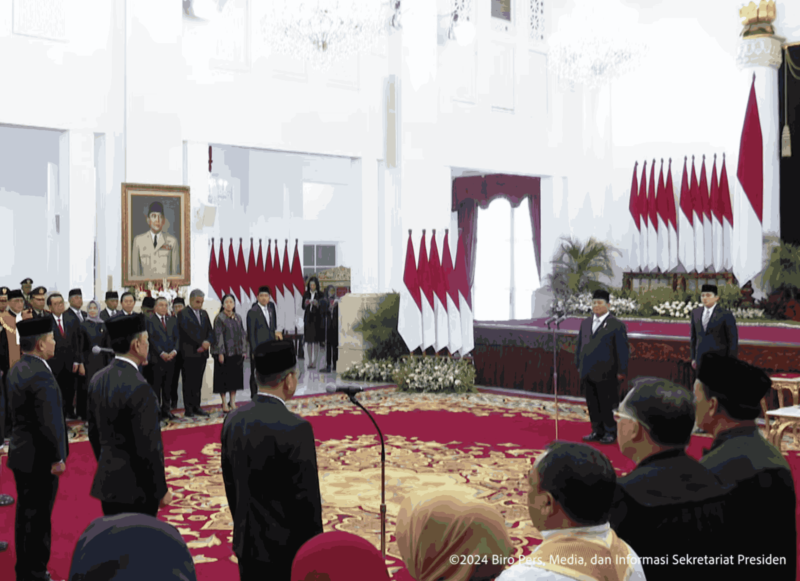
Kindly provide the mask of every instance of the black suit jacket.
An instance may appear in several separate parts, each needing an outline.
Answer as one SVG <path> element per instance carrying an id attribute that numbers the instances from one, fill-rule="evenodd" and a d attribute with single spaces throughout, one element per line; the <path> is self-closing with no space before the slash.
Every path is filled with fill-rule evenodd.
<path id="1" fill-rule="evenodd" d="M 586 379 L 596 382 L 616 379 L 616 375 L 627 375 L 629 356 L 629 349 L 626 326 L 610 313 L 593 336 L 592 334 L 593 316 L 583 320 L 579 332 L 576 353 L 576 363 L 579 370 L 581 380 Z"/>
<path id="2" fill-rule="evenodd" d="M 641 461 L 631 473 L 617 480 L 617 487 L 609 521 L 619 537 L 630 545 L 639 557 L 661 557 L 674 554 L 698 556 L 726 553 L 731 542 L 730 532 L 726 527 L 725 500 L 728 491 L 714 474 L 680 448 L 655 454 Z M 642 563 L 647 581 L 679 579 L 682 574 L 691 574 L 697 566 L 683 565 L 670 559 L 668 563 Z"/>
<path id="3" fill-rule="evenodd" d="M 250 351 L 252 354 L 258 345 L 275 340 L 275 333 L 277 329 L 277 320 L 275 304 L 271 301 L 267 306 L 270 317 L 269 325 L 268 325 L 261 307 L 257 302 L 247 314 L 246 320 L 247 328 L 247 334 Z"/>
<path id="4" fill-rule="evenodd" d="M 295 555 L 304 542 L 323 531 L 321 502 L 314 435 L 311 425 L 308 421 L 290 412 L 282 401 L 259 394 L 256 399 L 238 408 L 227 416 L 222 429 L 221 463 L 226 494 L 234 523 L 233 548 L 236 555 L 271 563 L 283 563 L 290 566 Z"/>
<path id="5" fill-rule="evenodd" d="M 102 501 L 130 504 L 161 499 L 167 493 L 163 448 L 159 419 L 159 406 L 155 393 L 139 371 L 130 362 L 116 359 L 96 374 L 90 383 L 88 391 L 88 434 L 98 465 L 90 494 Z"/>
<path id="6" fill-rule="evenodd" d="M 697 363 L 697 370 L 699 370 L 703 355 L 707 353 L 716 353 L 724 356 L 736 358 L 738 353 L 738 332 L 735 319 L 731 312 L 716 305 L 704 331 L 702 321 L 704 307 L 693 309 L 691 317 L 691 359 Z"/>
<path id="7" fill-rule="evenodd" d="M 198 354 L 197 349 L 201 347 L 203 342 L 207 342 L 213 345 L 215 341 L 214 332 L 212 324 L 208 314 L 204 309 L 200 310 L 202 321 L 202 325 L 198 320 L 193 310 L 188 306 L 179 313 L 177 318 L 180 335 L 180 351 L 185 359 L 199 358 L 208 359 L 210 349 Z"/>
<path id="8" fill-rule="evenodd" d="M 108 320 L 119 313 L 119 310 L 114 310 L 114 315 L 109 315 L 108 310 L 104 308 L 99 314 L 99 318 L 104 321 L 104 322 Z"/>
<path id="9" fill-rule="evenodd" d="M 52 325 L 54 338 L 56 344 L 54 357 L 48 363 L 56 376 L 65 368 L 71 372 L 74 363 L 83 363 L 82 336 L 80 324 L 76 315 L 67 315 L 66 312 L 62 316 L 62 324 L 64 328 L 65 336 L 62 338 L 56 319 L 53 315 L 49 315 L 52 321 Z"/>
<path id="10" fill-rule="evenodd" d="M 20 359 L 10 371 L 7 379 L 8 395 L 8 404 L 11 408 L 13 417 L 13 425 L 7 465 L 12 469 L 27 473 L 42 471 L 50 471 L 52 464 L 66 460 L 69 452 L 68 448 L 67 427 L 63 416 L 61 391 L 52 372 L 42 360 L 34 356 L 23 354 Z"/>
<path id="11" fill-rule="evenodd" d="M 726 554 L 753 556 L 770 555 L 777 557 L 786 557 L 786 565 L 770 565 L 769 579 L 794 580 L 796 575 L 797 543 L 796 512 L 796 493 L 790 466 L 780 451 L 764 439 L 757 426 L 733 428 L 717 434 L 710 451 L 706 449 L 700 463 L 720 479 L 724 485 L 732 488 L 727 502 L 731 516 L 728 521 L 732 537 L 737 540 L 729 546 Z M 757 566 L 748 566 L 742 577 L 748 572 L 757 572 Z"/>
<path id="12" fill-rule="evenodd" d="M 180 333 L 177 320 L 173 317 L 165 316 L 166 331 L 157 314 L 153 314 L 146 317 L 146 322 L 149 339 L 149 351 L 148 358 L 151 364 L 162 360 L 160 355 L 164 353 L 168 354 L 174 351 L 178 352 L 180 347 Z"/>

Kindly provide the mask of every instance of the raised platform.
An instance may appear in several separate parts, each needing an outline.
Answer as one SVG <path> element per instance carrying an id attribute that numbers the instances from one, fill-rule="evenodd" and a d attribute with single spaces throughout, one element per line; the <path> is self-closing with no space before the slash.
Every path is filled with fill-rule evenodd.
<path id="1" fill-rule="evenodd" d="M 476 384 L 542 393 L 554 393 L 552 383 L 553 371 L 552 332 L 547 329 L 544 319 L 519 321 L 476 321 L 474 325 Z M 645 375 L 663 377 L 691 389 L 694 380 L 694 372 L 691 368 L 688 319 L 676 322 L 661 322 L 623 319 L 627 326 L 631 353 L 628 378 Z M 738 324 L 739 336 L 739 358 L 764 369 L 770 374 L 782 372 L 800 372 L 800 328 L 785 326 L 767 326 L 744 322 Z M 557 346 L 558 395 L 582 397 L 575 359 L 578 332 L 582 318 L 569 317 L 556 333 Z M 770 394 L 770 409 L 778 409 L 777 396 Z M 626 393 L 629 388 L 627 380 L 621 387 L 621 393 Z"/>

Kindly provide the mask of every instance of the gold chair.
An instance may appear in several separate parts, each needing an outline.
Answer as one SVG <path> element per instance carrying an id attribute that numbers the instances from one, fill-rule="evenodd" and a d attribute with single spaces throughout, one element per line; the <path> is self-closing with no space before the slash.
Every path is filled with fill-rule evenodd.
<path id="1" fill-rule="evenodd" d="M 771 376 L 772 384 L 772 388 L 778 392 L 779 408 L 787 407 L 785 404 L 784 391 L 790 392 L 792 397 L 792 405 L 797 407 L 800 402 L 800 373 L 778 373 Z M 770 427 L 770 419 L 767 413 L 768 409 L 766 399 L 766 396 L 761 402 L 762 409 L 764 414 L 765 424 L 765 434 L 770 440 L 770 434 L 777 429 L 777 419 L 773 419 L 773 425 Z M 793 427 L 794 441 L 795 445 L 800 445 L 798 437 L 797 423 Z M 777 442 L 775 446 L 779 446 L 780 441 Z"/>

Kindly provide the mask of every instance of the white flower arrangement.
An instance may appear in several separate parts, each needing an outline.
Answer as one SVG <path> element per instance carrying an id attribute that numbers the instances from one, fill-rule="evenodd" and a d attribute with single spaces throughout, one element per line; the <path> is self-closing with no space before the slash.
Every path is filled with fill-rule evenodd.
<path id="1" fill-rule="evenodd" d="M 574 295 L 569 298 L 566 303 L 566 309 L 568 313 L 577 314 L 590 314 L 592 311 L 592 293 L 583 293 L 579 295 Z M 623 316 L 632 315 L 638 313 L 639 307 L 638 303 L 632 299 L 620 298 L 610 295 L 609 310 L 617 316 Z"/>
<path id="2" fill-rule="evenodd" d="M 403 391 L 434 391 L 438 392 L 453 391 L 461 392 L 474 390 L 475 369 L 466 361 L 442 357 L 428 356 L 430 357 L 411 357 L 399 362 L 388 360 L 376 360 L 357 363 L 348 368 L 342 375 L 342 379 L 350 380 L 394 382 Z"/>
<path id="3" fill-rule="evenodd" d="M 733 314 L 736 319 L 760 319 L 765 318 L 765 312 L 763 309 L 747 308 L 738 308 L 732 311 Z"/>
<path id="4" fill-rule="evenodd" d="M 148 296 L 147 292 L 143 291 L 140 291 L 137 295 L 137 300 L 140 301 L 141 301 Z"/>
<path id="5" fill-rule="evenodd" d="M 399 370 L 399 363 L 389 360 L 374 360 L 361 362 L 354 364 L 342 373 L 342 379 L 351 380 L 374 381 L 384 381 L 391 382 L 395 372 Z"/>
<path id="6" fill-rule="evenodd" d="M 693 309 L 703 306 L 701 305 L 703 304 L 690 301 L 683 302 L 681 301 L 675 301 L 671 302 L 666 302 L 653 307 L 655 311 L 659 316 L 663 316 L 675 318 L 689 318 Z"/>

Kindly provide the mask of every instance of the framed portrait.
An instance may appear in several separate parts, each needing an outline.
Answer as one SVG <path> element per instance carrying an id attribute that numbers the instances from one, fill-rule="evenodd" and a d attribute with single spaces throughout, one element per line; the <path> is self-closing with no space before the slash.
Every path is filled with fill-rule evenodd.
<path id="1" fill-rule="evenodd" d="M 122 183 L 122 286 L 134 286 L 151 281 L 162 282 L 165 278 L 170 285 L 186 286 L 191 284 L 190 259 L 191 255 L 190 214 L 190 190 L 188 186 L 166 186 Z"/>

